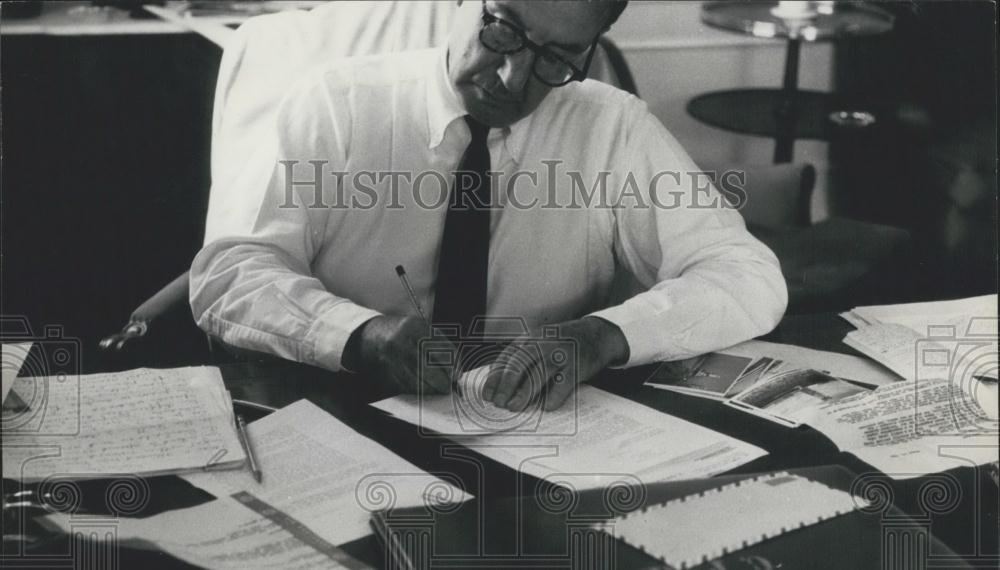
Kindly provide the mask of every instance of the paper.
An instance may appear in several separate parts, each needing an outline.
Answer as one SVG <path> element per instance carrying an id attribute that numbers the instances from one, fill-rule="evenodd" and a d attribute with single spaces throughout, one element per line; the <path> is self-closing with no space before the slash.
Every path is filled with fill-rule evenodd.
<path id="1" fill-rule="evenodd" d="M 727 471 L 766 454 L 763 449 L 590 386 L 582 385 L 560 409 L 547 412 L 538 407 L 529 407 L 526 412 L 518 414 L 483 403 L 475 390 L 463 389 L 462 395 L 424 397 L 406 394 L 371 404 L 403 420 L 457 439 L 467 447 L 508 466 L 540 478 L 571 477 L 576 489 L 602 487 L 611 478 L 622 475 L 647 483 L 708 476 Z M 492 426 L 503 428 L 492 433 L 487 429 Z"/>
<path id="2" fill-rule="evenodd" d="M 232 407 L 218 368 L 192 367 L 166 370 L 140 369 L 120 373 L 16 379 L 13 388 L 30 404 L 30 409 L 17 415 L 5 414 L 3 418 L 3 477 L 15 479 L 36 480 L 53 475 L 77 478 L 105 477 L 121 474 L 153 475 L 190 470 L 241 466 L 246 458 L 234 428 Z"/>
<path id="3" fill-rule="evenodd" d="M 856 508 L 866 506 L 866 502 L 843 491 L 789 473 L 777 473 L 740 482 L 643 509 L 596 526 L 674 568 L 683 569 L 707 562 L 771 538 L 850 512 Z"/>
<path id="4" fill-rule="evenodd" d="M 995 421 L 998 417 L 996 376 L 1000 363 L 995 337 L 935 337 L 927 338 L 907 327 L 897 324 L 876 324 L 866 326 L 848 334 L 844 340 L 846 344 L 874 359 L 905 379 L 911 381 L 947 377 L 970 397 L 976 399 L 978 404 Z"/>
<path id="5" fill-rule="evenodd" d="M 228 496 L 201 505 L 162 513 L 146 519 L 98 517 L 90 515 L 78 518 L 64 514 L 55 514 L 42 517 L 42 522 L 69 534 L 81 534 L 88 538 L 95 527 L 101 530 L 99 536 L 106 536 L 110 528 L 118 541 L 145 541 L 187 563 L 211 569 L 234 570 L 246 568 L 304 570 L 346 567 L 335 559 L 314 548 L 271 520 L 251 510 Z"/>
<path id="6" fill-rule="evenodd" d="M 9 394 L 16 378 L 29 354 L 33 343 L 4 343 L 2 346 L 2 402 L 6 402 Z M 19 406 L 24 403 L 19 401 Z"/>
<path id="7" fill-rule="evenodd" d="M 924 337 L 910 328 L 897 324 L 875 324 L 860 328 L 847 334 L 844 343 L 885 366 L 904 379 L 913 380 L 917 377 L 917 347 Z"/>
<path id="8" fill-rule="evenodd" d="M 895 324 L 905 326 L 922 335 L 927 335 L 929 330 L 946 327 L 954 327 L 953 335 L 967 335 L 974 317 L 977 322 L 973 333 L 997 335 L 997 308 L 998 296 L 993 294 L 976 297 L 952 300 L 877 306 L 857 307 L 850 311 L 850 317 L 845 317 L 853 324 Z"/>
<path id="9" fill-rule="evenodd" d="M 246 490 L 304 524 L 329 543 L 337 545 L 371 534 L 368 521 L 372 511 L 439 503 L 456 503 L 469 499 L 469 495 L 456 487 L 419 469 L 370 439 L 366 438 L 307 400 L 301 400 L 248 425 L 248 435 L 263 476 L 259 485 L 247 470 L 195 473 L 184 475 L 185 479 L 217 496 L 226 496 L 242 490 Z"/>
<path id="10" fill-rule="evenodd" d="M 851 453 L 894 478 L 903 479 L 929 474 L 960 466 L 981 465 L 998 461 L 997 424 L 959 387 L 947 379 L 897 383 L 882 387 L 872 392 L 855 395 L 844 400 L 815 408 L 807 422 L 828 437 L 843 451 Z"/>
<path id="11" fill-rule="evenodd" d="M 972 345 L 983 345 L 995 356 L 998 350 L 997 294 L 963 299 L 896 305 L 858 307 L 843 316 L 860 330 L 849 333 L 844 342 L 882 363 L 904 378 L 926 377 L 921 369 L 926 364 L 917 352 L 933 341 L 948 350 L 958 349 L 953 358 L 960 361 L 964 358 L 963 348 Z M 990 366 L 976 365 L 976 376 L 991 378 L 995 382 L 998 377 L 997 359 L 993 358 Z M 968 383 L 963 383 L 969 393 L 975 388 Z M 987 401 L 980 401 L 981 405 L 988 406 Z"/>

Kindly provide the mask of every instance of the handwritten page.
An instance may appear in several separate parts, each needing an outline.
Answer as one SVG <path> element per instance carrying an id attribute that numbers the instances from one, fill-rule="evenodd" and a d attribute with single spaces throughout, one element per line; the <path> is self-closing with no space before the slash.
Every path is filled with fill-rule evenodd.
<path id="1" fill-rule="evenodd" d="M 763 449 L 590 386 L 579 386 L 576 396 L 559 409 L 547 412 L 538 407 L 519 414 L 500 409 L 482 401 L 477 390 L 464 388 L 460 395 L 426 397 L 411 395 L 393 397 L 371 405 L 405 421 L 456 439 L 485 456 L 541 479 L 573 475 L 575 488 L 602 487 L 611 478 L 623 475 L 648 483 L 714 475 L 734 468 L 766 454 Z"/>
<path id="2" fill-rule="evenodd" d="M 843 451 L 850 453 L 897 479 L 906 479 L 961 466 L 980 465 L 998 461 L 997 424 L 963 390 L 947 378 L 914 382 L 900 382 L 814 409 L 807 423 L 827 436 Z"/>
<path id="3" fill-rule="evenodd" d="M 739 482 L 642 509 L 596 527 L 647 553 L 674 568 L 690 568 L 797 529 L 848 513 L 867 503 L 844 492 L 790 473 L 774 473 Z"/>
<path id="4" fill-rule="evenodd" d="M 118 541 L 145 541 L 189 564 L 212 569 L 225 570 L 282 568 L 292 570 L 334 569 L 345 567 L 335 560 L 301 540 L 271 520 L 251 510 L 230 497 L 222 497 L 214 501 L 193 507 L 166 512 L 145 519 L 127 518 L 106 518 L 90 516 L 79 518 L 60 513 L 43 517 L 42 523 L 71 535 L 80 534 L 88 538 L 95 527 L 103 537 L 112 528 Z"/>
<path id="5" fill-rule="evenodd" d="M 6 401 L 16 378 L 24 362 L 27 358 L 33 343 L 4 343 L 0 349 L 2 352 L 2 377 L 2 401 Z"/>
<path id="6" fill-rule="evenodd" d="M 217 496 L 226 496 L 238 491 L 246 490 L 304 524 L 328 542 L 337 546 L 372 533 L 367 523 L 373 511 L 391 508 L 462 502 L 471 497 L 455 486 L 423 471 L 306 400 L 301 400 L 248 425 L 248 432 L 258 465 L 264 475 L 259 485 L 246 470 L 184 474 L 185 479 Z"/>
<path id="7" fill-rule="evenodd" d="M 246 458 L 234 426 L 231 402 L 218 369 L 206 366 L 174 369 L 139 369 L 126 372 L 80 376 L 17 378 L 13 387 L 30 405 L 29 409 L 17 415 L 5 414 L 3 425 L 3 477 L 36 481 L 55 474 L 79 478 L 105 477 L 125 473 L 151 475 L 191 470 L 242 466 Z"/>

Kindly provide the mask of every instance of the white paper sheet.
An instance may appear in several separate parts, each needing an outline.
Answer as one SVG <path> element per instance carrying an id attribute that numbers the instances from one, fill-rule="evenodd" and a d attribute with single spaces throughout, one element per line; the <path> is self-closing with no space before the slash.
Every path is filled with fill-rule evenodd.
<path id="1" fill-rule="evenodd" d="M 859 394 L 838 402 L 816 408 L 807 423 L 827 436 L 843 451 L 851 453 L 894 478 L 905 479 L 962 466 L 979 465 L 998 461 L 997 422 L 989 418 L 973 399 L 947 378 L 915 382 L 902 382 L 886 386 L 869 393 Z"/>
<path id="2" fill-rule="evenodd" d="M 909 328 L 922 335 L 928 335 L 928 328 L 955 327 L 955 334 L 961 336 L 968 334 L 968 327 L 973 317 L 977 317 L 977 334 L 990 334 L 997 337 L 997 308 L 998 296 L 994 294 L 976 297 L 952 300 L 890 305 L 857 307 L 852 310 L 853 315 L 870 324 L 898 324 Z"/>
<path id="3" fill-rule="evenodd" d="M 491 418 L 508 418 L 511 412 L 469 403 L 476 395 L 467 389 L 458 399 L 452 396 L 399 396 L 378 402 L 373 406 L 426 429 L 456 438 L 465 445 L 496 461 L 540 478 L 572 477 L 574 488 L 604 487 L 609 479 L 621 475 L 648 483 L 714 475 L 734 468 L 767 454 L 763 449 L 590 386 L 583 385 L 563 407 L 548 413 L 534 407 L 521 416 L 521 424 L 515 427 L 513 421 L 491 423 Z M 500 424 L 505 430 L 488 434 L 483 428 Z"/>
<path id="4" fill-rule="evenodd" d="M 42 521 L 69 534 L 81 533 L 84 537 L 90 536 L 91 529 L 98 528 L 102 537 L 112 530 L 117 541 L 142 540 L 190 564 L 217 570 L 263 569 L 280 568 L 291 570 L 331 569 L 344 568 L 337 561 L 313 548 L 273 522 L 228 497 L 223 497 L 199 506 L 165 512 L 145 519 L 92 517 L 74 518 L 64 513 L 45 516 Z"/>
<path id="5" fill-rule="evenodd" d="M 219 497 L 246 490 L 301 522 L 331 544 L 338 545 L 371 534 L 368 521 L 372 511 L 394 507 L 420 506 L 430 502 L 456 503 L 469 499 L 470 495 L 436 477 L 421 470 L 372 440 L 365 437 L 307 400 L 301 400 L 248 425 L 249 438 L 263 476 L 259 485 L 247 470 L 187 474 L 182 477 Z"/>
<path id="6" fill-rule="evenodd" d="M 37 480 L 56 474 L 75 478 L 102 477 L 123 473 L 149 475 L 208 468 L 241 466 L 246 457 L 236 433 L 231 404 L 218 369 L 205 366 L 174 369 L 140 369 L 118 373 L 38 378 L 16 378 L 14 388 L 29 404 L 31 409 L 17 416 L 5 415 L 3 426 L 3 476 L 14 479 Z"/>
<path id="7" fill-rule="evenodd" d="M 918 375 L 917 362 L 917 351 L 919 343 L 925 339 L 922 335 L 905 326 L 897 324 L 884 324 L 880 323 L 863 327 L 849 333 L 845 336 L 844 343 L 885 366 L 903 379 L 912 380 L 916 379 Z"/>

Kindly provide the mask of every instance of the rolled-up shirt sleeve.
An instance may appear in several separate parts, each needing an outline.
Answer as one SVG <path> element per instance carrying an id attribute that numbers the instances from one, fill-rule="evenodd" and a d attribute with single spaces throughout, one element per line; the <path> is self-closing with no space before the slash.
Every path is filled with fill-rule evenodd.
<path id="1" fill-rule="evenodd" d="M 679 144 L 657 120 L 642 109 L 620 162 L 631 165 L 623 173 L 618 207 L 614 209 L 615 252 L 620 264 L 632 274 L 645 290 L 622 303 L 592 314 L 619 326 L 629 344 L 630 356 L 624 367 L 680 359 L 722 349 L 771 331 L 781 318 L 787 305 L 787 291 L 778 261 L 772 252 L 747 231 L 744 221 L 709 181 L 710 175 L 700 171 Z"/>
<path id="2" fill-rule="evenodd" d="M 337 124 L 328 97 L 318 81 L 295 87 L 281 105 L 273 135 L 260 142 L 260 160 L 246 166 L 247 170 L 227 183 L 241 185 L 226 191 L 253 203 L 242 204 L 240 210 L 249 213 L 245 219 L 226 224 L 224 232 L 215 231 L 193 261 L 190 276 L 190 302 L 195 320 L 202 329 L 233 346 L 275 354 L 288 359 L 336 370 L 340 369 L 343 349 L 352 331 L 379 313 L 331 293 L 311 274 L 312 261 L 326 239 L 329 209 L 316 206 L 315 185 L 298 183 L 313 172 L 308 160 L 326 160 L 323 172 L 327 175 L 343 163 L 344 134 L 350 133 L 350 125 Z M 298 168 L 294 184 L 288 184 L 285 160 L 299 161 Z M 336 192 L 337 180 L 332 178 L 320 184 L 321 192 Z"/>

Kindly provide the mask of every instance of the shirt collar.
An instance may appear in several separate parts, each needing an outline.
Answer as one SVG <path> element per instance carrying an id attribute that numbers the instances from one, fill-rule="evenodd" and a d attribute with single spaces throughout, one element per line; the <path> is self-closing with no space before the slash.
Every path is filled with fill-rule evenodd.
<path id="1" fill-rule="evenodd" d="M 441 144 L 448 128 L 453 122 L 465 116 L 467 113 L 447 74 L 447 47 L 439 48 L 430 72 L 430 79 L 427 83 L 427 109 L 429 148 L 434 149 Z M 522 155 L 533 118 L 541 107 L 509 127 L 501 129 L 491 129 L 491 138 L 499 132 L 507 151 L 517 164 L 522 162 Z"/>
<path id="2" fill-rule="evenodd" d="M 427 83 L 427 111 L 429 142 L 429 148 L 435 148 L 441 144 L 448 126 L 453 122 L 467 114 L 447 75 L 447 48 L 441 48 L 432 67 L 430 79 Z"/>

